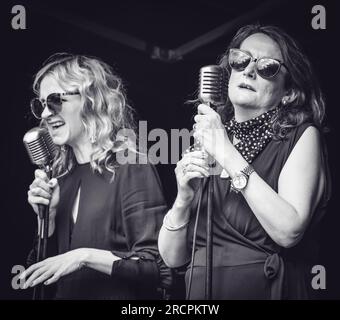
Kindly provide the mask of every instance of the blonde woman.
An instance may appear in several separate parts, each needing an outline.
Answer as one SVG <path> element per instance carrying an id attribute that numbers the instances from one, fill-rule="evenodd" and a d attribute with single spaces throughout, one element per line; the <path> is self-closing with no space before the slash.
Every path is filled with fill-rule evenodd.
<path id="1" fill-rule="evenodd" d="M 49 180 L 43 171 L 36 169 L 35 178 L 28 190 L 28 201 L 37 214 L 39 204 L 49 205 L 50 210 L 49 241 L 51 247 L 54 241 L 58 250 L 54 255 L 41 262 L 31 265 L 21 277 L 26 279 L 25 287 L 34 286 L 40 283 L 47 285 L 57 283 L 56 299 L 124 299 L 155 298 L 156 289 L 160 284 L 160 272 L 162 266 L 157 247 L 157 236 L 166 207 L 157 173 L 154 167 L 149 164 L 120 164 L 117 155 L 121 152 L 136 152 L 127 141 L 118 140 L 119 131 L 125 129 L 134 130 L 132 111 L 127 104 L 121 81 L 106 63 L 94 58 L 79 55 L 57 54 L 48 59 L 35 78 L 33 86 L 37 98 L 33 99 L 31 105 L 33 115 L 41 120 L 41 125 L 46 126 L 58 150 L 53 169 L 55 178 Z"/>

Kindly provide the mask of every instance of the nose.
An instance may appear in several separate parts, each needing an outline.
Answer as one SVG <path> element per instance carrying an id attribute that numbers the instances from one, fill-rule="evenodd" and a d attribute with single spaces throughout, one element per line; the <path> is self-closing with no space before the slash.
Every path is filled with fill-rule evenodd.
<path id="1" fill-rule="evenodd" d="M 256 78 L 256 74 L 255 69 L 256 61 L 250 61 L 250 62 L 246 68 L 244 69 L 243 73 L 246 77 L 250 77 L 250 78 L 254 79 Z"/>
<path id="2" fill-rule="evenodd" d="M 47 106 L 45 104 L 45 108 L 44 108 L 42 113 L 41 116 L 42 119 L 46 119 L 52 115 L 53 115 L 53 114 Z"/>

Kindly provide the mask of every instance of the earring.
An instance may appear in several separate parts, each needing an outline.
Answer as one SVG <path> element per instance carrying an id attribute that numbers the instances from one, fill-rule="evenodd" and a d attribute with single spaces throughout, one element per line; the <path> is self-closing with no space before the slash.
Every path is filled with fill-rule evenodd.
<path id="1" fill-rule="evenodd" d="M 61 151 L 61 152 L 65 153 L 66 152 L 66 148 L 65 145 L 61 145 L 60 149 Z"/>
<path id="2" fill-rule="evenodd" d="M 287 104 L 287 100 L 286 99 L 282 99 L 282 104 L 285 105 Z"/>
<path id="3" fill-rule="evenodd" d="M 91 134 L 90 140 L 92 144 L 96 143 L 97 139 L 95 134 L 93 134 L 92 136 Z"/>

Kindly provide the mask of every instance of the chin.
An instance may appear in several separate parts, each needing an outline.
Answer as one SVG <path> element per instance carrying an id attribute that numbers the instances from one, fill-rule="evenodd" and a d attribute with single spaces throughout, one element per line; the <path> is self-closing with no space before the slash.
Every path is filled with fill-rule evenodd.
<path id="1" fill-rule="evenodd" d="M 52 137 L 52 140 L 54 144 L 59 145 L 59 146 L 64 145 L 66 144 L 68 139 L 65 139 L 65 137 L 54 135 L 50 136 Z"/>
<path id="2" fill-rule="evenodd" d="M 56 145 L 60 146 L 65 145 L 65 144 L 64 140 L 57 138 L 52 138 L 53 143 Z"/>
<path id="3" fill-rule="evenodd" d="M 233 105 L 235 106 L 235 105 L 246 108 L 255 108 L 256 106 L 254 104 L 254 99 L 244 98 L 239 97 L 236 99 L 230 99 Z"/>
<path id="4" fill-rule="evenodd" d="M 248 104 L 253 104 L 256 99 L 255 92 L 249 91 L 249 92 L 243 89 L 242 88 L 243 91 L 236 89 L 229 91 L 229 97 L 232 103 L 235 104 L 239 105 Z"/>

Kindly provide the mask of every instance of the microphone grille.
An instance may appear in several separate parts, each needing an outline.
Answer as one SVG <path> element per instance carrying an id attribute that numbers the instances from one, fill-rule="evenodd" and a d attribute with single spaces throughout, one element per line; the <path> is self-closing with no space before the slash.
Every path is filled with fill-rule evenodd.
<path id="1" fill-rule="evenodd" d="M 52 140 L 51 136 L 46 128 L 41 128 L 37 127 L 28 131 L 25 135 L 23 139 L 24 144 L 28 152 L 31 161 L 34 165 L 38 165 L 39 167 L 43 167 L 50 164 L 54 158 L 56 151 L 56 147 Z"/>
<path id="2" fill-rule="evenodd" d="M 216 106 L 223 105 L 226 103 L 227 95 L 227 82 L 225 69 L 220 66 L 216 65 L 208 65 L 210 66 L 205 66 L 200 69 L 199 82 L 199 99 L 204 103 L 211 103 Z"/>

